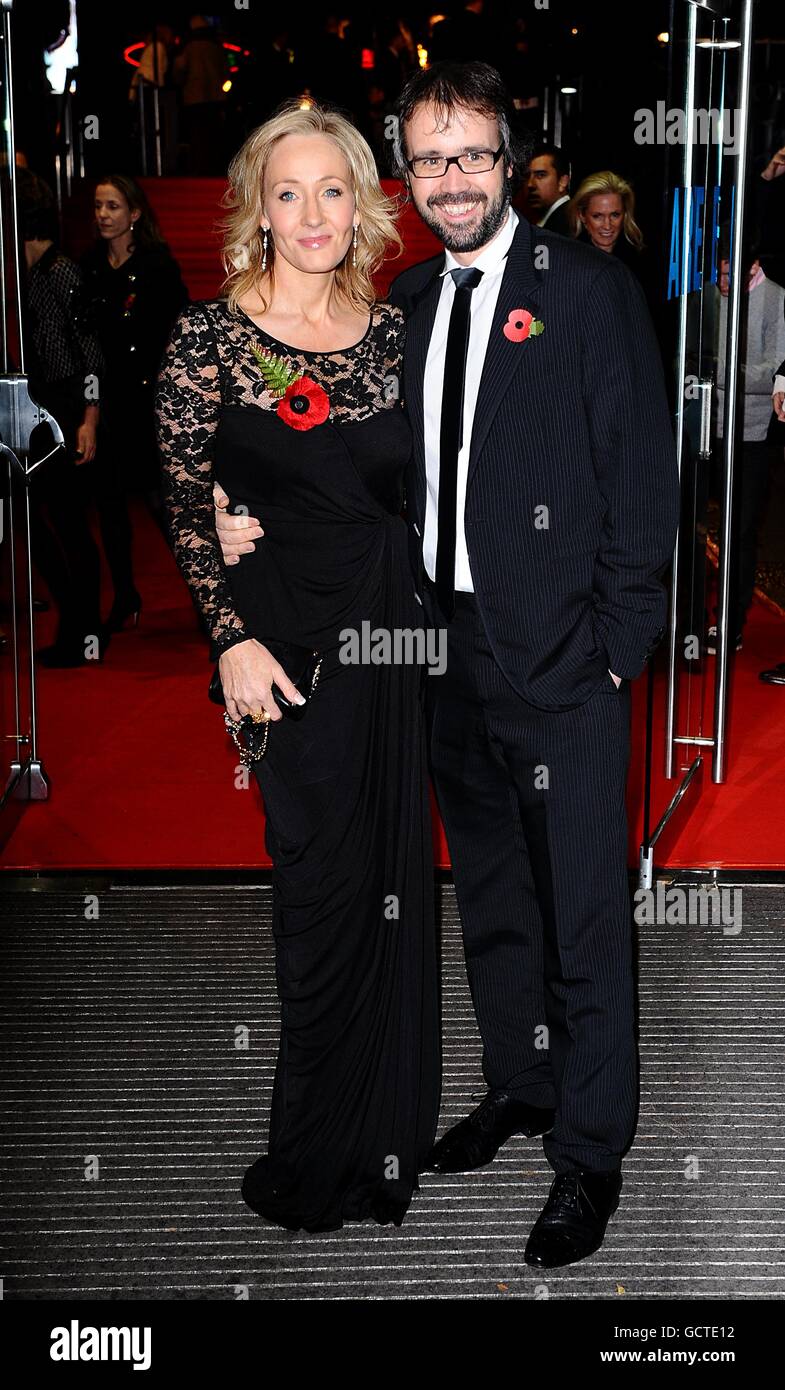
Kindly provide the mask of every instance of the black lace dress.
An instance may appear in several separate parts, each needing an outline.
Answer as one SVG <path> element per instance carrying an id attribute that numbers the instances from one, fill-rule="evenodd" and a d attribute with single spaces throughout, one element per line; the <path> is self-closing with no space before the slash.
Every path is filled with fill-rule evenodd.
<path id="1" fill-rule="evenodd" d="M 317 691 L 302 720 L 272 723 L 265 757 L 254 765 L 266 808 L 266 846 L 273 862 L 274 930 L 281 1027 L 267 1151 L 247 1172 L 242 1194 L 263 1216 L 290 1229 L 335 1230 L 346 1220 L 402 1221 L 437 1128 L 440 1077 L 431 839 L 423 710 L 425 668 L 417 664 L 373 664 L 373 632 L 423 628 L 423 611 L 414 592 L 400 507 L 411 438 L 398 392 L 404 329 L 400 310 L 377 303 L 362 341 L 339 353 L 302 352 L 276 341 L 221 299 L 187 305 L 176 322 L 157 381 L 156 410 L 165 489 L 179 564 L 211 627 L 213 658 L 248 635 L 316 646 L 324 655 Z M 231 509 L 245 508 L 259 518 L 266 534 L 236 566 L 224 568 L 213 526 L 212 478 L 229 494 Z M 346 662 L 350 632 L 358 633 L 357 663 Z"/>

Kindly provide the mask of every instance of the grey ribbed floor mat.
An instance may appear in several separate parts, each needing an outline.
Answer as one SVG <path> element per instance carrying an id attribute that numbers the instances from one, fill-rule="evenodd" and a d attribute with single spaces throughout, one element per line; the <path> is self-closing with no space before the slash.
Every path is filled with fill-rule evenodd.
<path id="1" fill-rule="evenodd" d="M 744 930 L 736 937 L 710 926 L 642 927 L 640 953 L 642 1095 L 637 1139 L 625 1163 L 623 1199 L 601 1250 L 587 1262 L 542 1276 L 522 1263 L 526 1236 L 548 1193 L 550 1175 L 538 1140 L 512 1139 L 486 1171 L 448 1178 L 427 1174 L 401 1229 L 362 1224 L 331 1235 L 294 1234 L 269 1226 L 246 1207 L 238 1191 L 244 1169 L 263 1150 L 277 1032 L 268 887 L 122 887 L 100 889 L 97 920 L 84 918 L 92 900 L 72 890 L 4 894 L 3 1256 L 4 1298 L 317 1299 L 531 1298 L 542 1295 L 609 1298 L 785 1297 L 785 888 L 744 887 Z M 465 979 L 454 893 L 444 887 L 441 910 L 444 966 L 445 1073 L 440 1131 L 472 1108 L 472 1093 L 483 1093 L 477 1034 Z M 251 1049 L 236 1047 L 237 1029 L 251 1029 Z"/>

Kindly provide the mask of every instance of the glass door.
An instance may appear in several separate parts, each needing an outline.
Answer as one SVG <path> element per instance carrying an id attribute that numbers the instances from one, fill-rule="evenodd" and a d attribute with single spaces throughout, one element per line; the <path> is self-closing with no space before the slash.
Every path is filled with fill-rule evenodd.
<path id="1" fill-rule="evenodd" d="M 729 624 L 741 296 L 744 196 L 752 34 L 752 0 L 672 0 L 670 93 L 655 115 L 656 133 L 666 146 L 666 224 L 669 238 L 666 295 L 673 335 L 672 371 L 675 426 L 683 508 L 670 579 L 670 619 L 666 642 L 667 669 L 664 689 L 649 671 L 643 837 L 640 854 L 640 887 L 651 885 L 657 842 L 675 816 L 683 816 L 698 800 L 705 771 L 718 784 L 726 779 L 729 675 L 736 642 Z M 678 782 L 665 806 L 655 806 L 652 772 L 661 758 L 666 782 Z M 654 732 L 664 723 L 664 745 Z M 716 519 L 710 509 L 710 498 L 719 504 Z"/>
<path id="2" fill-rule="evenodd" d="M 2 298 L 2 363 L 0 367 L 0 736 L 3 762 L 0 768 L 0 827 L 6 834 L 23 801 L 47 799 L 48 785 L 38 749 L 33 636 L 32 578 L 28 482 L 36 466 L 30 463 L 30 440 L 33 429 L 48 417 L 30 397 L 26 378 L 21 303 L 24 249 L 18 235 L 11 56 L 13 0 L 0 0 L 1 41 L 0 62 L 0 291 Z M 49 421 L 54 452 L 63 439 L 56 421 Z"/>

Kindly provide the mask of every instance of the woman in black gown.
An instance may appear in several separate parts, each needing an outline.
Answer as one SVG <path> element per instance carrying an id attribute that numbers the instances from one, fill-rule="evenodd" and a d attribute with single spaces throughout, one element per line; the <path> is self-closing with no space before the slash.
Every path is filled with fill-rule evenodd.
<path id="1" fill-rule="evenodd" d="M 273 922 L 281 1028 L 266 1154 L 249 1168 L 242 1187 L 246 1202 L 266 1218 L 290 1229 L 335 1230 L 346 1220 L 402 1221 L 434 1139 L 438 1116 L 440 1069 L 430 821 L 423 710 L 424 667 L 413 664 L 351 664 L 345 660 L 349 632 L 421 628 L 401 512 L 403 476 L 411 441 L 398 391 L 404 330 L 400 310 L 373 301 L 370 274 L 395 232 L 369 149 L 350 124 L 334 112 L 293 105 L 251 134 L 230 167 L 226 248 L 228 296 L 187 306 L 175 325 L 158 379 L 156 406 L 167 501 L 179 564 L 208 621 L 230 716 L 269 712 L 267 751 L 254 767 L 265 803 L 267 848 L 273 863 Z M 300 722 L 282 719 L 269 691 L 272 680 L 291 696 L 287 678 L 263 644 L 268 638 L 314 647 L 324 654 L 316 691 Z M 213 523 L 212 479 L 223 485 L 231 505 L 264 518 L 265 540 L 235 568 L 224 568 Z"/>

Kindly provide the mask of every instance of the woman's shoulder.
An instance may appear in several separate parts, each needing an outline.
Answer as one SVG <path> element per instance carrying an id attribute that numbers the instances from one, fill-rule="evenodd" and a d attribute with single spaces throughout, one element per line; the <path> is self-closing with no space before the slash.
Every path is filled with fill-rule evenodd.
<path id="1" fill-rule="evenodd" d="M 216 327 L 225 328 L 227 324 L 232 325 L 242 323 L 243 315 L 239 308 L 235 310 L 230 309 L 227 296 L 215 296 L 190 302 L 198 306 L 205 321 Z"/>
<path id="2" fill-rule="evenodd" d="M 375 322 L 386 327 L 402 327 L 405 321 L 402 309 L 386 300 L 376 300 L 373 306 L 373 312 L 375 316 Z"/>
<path id="3" fill-rule="evenodd" d="M 164 240 L 157 240 L 138 245 L 134 249 L 134 258 L 140 263 L 150 265 L 167 264 L 175 259 L 168 243 Z"/>
<path id="4" fill-rule="evenodd" d="M 187 348 L 213 348 L 215 343 L 216 325 L 212 307 L 216 301 L 188 299 L 182 306 L 173 322 L 172 335 Z"/>
<path id="5" fill-rule="evenodd" d="M 629 240 L 623 233 L 619 238 L 614 248 L 614 253 L 619 260 L 628 265 L 634 267 L 640 264 L 648 255 L 648 248 L 641 243 L 639 247 Z"/>
<path id="6" fill-rule="evenodd" d="M 78 262 L 68 255 L 58 246 L 52 245 L 46 253 L 42 256 L 37 264 L 43 270 L 49 273 L 58 279 L 65 279 L 69 281 L 83 280 L 83 273 Z"/>
<path id="7" fill-rule="evenodd" d="M 144 281 L 149 281 L 150 286 L 155 289 L 159 286 L 168 286 L 170 282 L 179 282 L 181 278 L 181 271 L 179 263 L 166 242 L 160 241 L 136 248 L 126 263 L 129 273 L 137 275 Z"/>
<path id="8" fill-rule="evenodd" d="M 372 326 L 375 332 L 377 340 L 386 352 L 392 351 L 398 354 L 402 351 L 405 334 L 405 317 L 402 310 L 388 301 L 376 301 L 372 308 Z"/>

